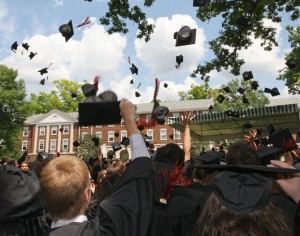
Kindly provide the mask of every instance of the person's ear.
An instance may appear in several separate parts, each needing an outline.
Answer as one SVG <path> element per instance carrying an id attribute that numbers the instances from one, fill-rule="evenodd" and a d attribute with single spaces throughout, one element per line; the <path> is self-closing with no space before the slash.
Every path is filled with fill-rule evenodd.
<path id="1" fill-rule="evenodd" d="M 89 203 L 90 203 L 91 197 L 91 190 L 92 189 L 88 188 L 84 191 L 83 198 L 84 202 Z"/>

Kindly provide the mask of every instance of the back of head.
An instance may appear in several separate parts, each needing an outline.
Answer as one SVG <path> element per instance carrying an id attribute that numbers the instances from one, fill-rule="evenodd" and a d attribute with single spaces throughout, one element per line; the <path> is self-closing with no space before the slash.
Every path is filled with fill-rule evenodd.
<path id="1" fill-rule="evenodd" d="M 242 142 L 237 142 L 228 147 L 228 150 L 226 156 L 226 163 L 229 164 L 252 165 L 259 165 L 260 163 L 257 153 L 254 149 L 252 149 L 248 143 Z"/>
<path id="2" fill-rule="evenodd" d="M 87 188 L 90 187 L 90 183 L 89 172 L 87 167 L 83 160 L 76 157 L 61 157 L 52 160 L 44 167 L 41 173 L 41 186 L 43 195 L 48 209 L 54 221 L 56 221 L 59 219 L 70 219 L 80 214 L 80 212 L 84 203 L 82 195 Z"/>
<path id="3" fill-rule="evenodd" d="M 96 192 L 97 202 L 100 203 L 114 192 L 115 188 L 121 179 L 121 176 L 117 173 L 110 173 L 112 174 L 107 174 L 102 180 L 97 187 Z"/>
<path id="4" fill-rule="evenodd" d="M 106 169 L 107 173 L 107 175 L 113 174 L 115 173 L 119 175 L 122 175 L 126 167 L 123 161 L 121 160 L 117 160 L 115 161 L 114 161 L 108 165 Z"/>
<path id="5" fill-rule="evenodd" d="M 155 161 L 160 161 L 160 162 L 176 164 L 181 165 L 184 163 L 184 152 L 179 146 L 179 145 L 173 143 L 169 143 L 157 149 L 155 159 Z"/>

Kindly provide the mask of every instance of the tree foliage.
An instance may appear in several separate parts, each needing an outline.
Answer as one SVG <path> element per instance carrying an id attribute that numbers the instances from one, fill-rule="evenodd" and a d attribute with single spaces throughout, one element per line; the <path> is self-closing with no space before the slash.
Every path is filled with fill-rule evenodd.
<path id="1" fill-rule="evenodd" d="M 97 147 L 95 144 L 92 140 L 93 136 L 89 134 L 88 134 L 78 140 L 80 144 L 77 149 L 76 154 L 76 155 L 81 157 L 86 161 L 88 161 L 90 157 L 94 157 L 92 158 L 98 157 L 98 155 L 101 149 L 100 149 L 99 145 L 101 145 L 102 141 L 103 140 L 99 139 L 99 144 Z"/>
<path id="2" fill-rule="evenodd" d="M 29 113 L 29 104 L 26 100 L 25 84 L 23 79 L 16 80 L 18 72 L 3 65 L 0 65 L 0 157 L 7 157 L 18 158 L 20 155 L 20 146 L 19 133 L 24 121 Z"/>
<path id="3" fill-rule="evenodd" d="M 289 69 L 288 67 L 283 69 L 283 73 L 277 79 L 285 81 L 285 84 L 288 88 L 288 92 L 292 94 L 299 94 L 300 92 L 300 26 L 296 27 L 288 26 L 286 28 L 290 35 L 289 36 L 289 41 L 291 45 L 292 51 L 286 55 L 286 61 L 290 60 L 291 59 L 296 61 L 296 65 L 295 68 L 293 68 Z"/>
<path id="4" fill-rule="evenodd" d="M 190 90 L 187 92 L 180 91 L 179 94 L 178 92 L 181 101 L 184 100 L 202 99 L 212 98 L 211 97 L 211 93 L 212 89 L 210 88 L 208 83 L 206 81 L 204 84 L 200 85 L 192 85 Z"/>
<path id="5" fill-rule="evenodd" d="M 206 0 L 206 4 L 198 8 L 196 16 L 203 22 L 210 22 L 214 19 L 222 21 L 218 36 L 208 43 L 215 56 L 209 61 L 207 61 L 200 65 L 191 73 L 191 77 L 199 77 L 204 80 L 208 80 L 210 71 L 220 71 L 224 69 L 229 69 L 233 75 L 240 75 L 240 69 L 244 62 L 243 58 L 240 58 L 239 53 L 242 49 L 246 49 L 253 44 L 253 38 L 262 40 L 261 46 L 264 50 L 270 51 L 279 44 L 276 39 L 276 28 L 264 24 L 266 19 L 270 20 L 275 23 L 280 23 L 283 16 L 289 17 L 291 21 L 295 21 L 299 19 L 300 13 L 300 0 L 251 0 L 247 1 L 241 0 Z M 126 21 L 132 21 L 137 23 L 139 31 L 137 38 L 144 38 L 146 42 L 150 40 L 151 33 L 154 33 L 154 25 L 148 23 L 146 15 L 141 7 L 137 5 L 131 6 L 128 0 L 109 0 L 108 5 L 109 9 L 104 17 L 100 19 L 101 24 L 110 26 L 108 33 L 120 32 L 124 34 L 128 32 Z M 154 4 L 155 0 L 144 0 L 144 7 L 150 7 Z M 286 84 L 291 88 L 293 80 Z M 192 1 L 186 3 L 192 6 Z"/>
<path id="6" fill-rule="evenodd" d="M 74 112 L 78 111 L 78 103 L 84 101 L 84 93 L 78 93 L 82 85 L 77 82 L 66 80 L 55 80 L 52 84 L 56 85 L 56 89 L 49 92 L 50 93 L 41 92 L 37 95 L 32 93 L 30 98 L 31 106 L 31 114 L 43 114 L 48 112 L 54 109 L 57 109 L 64 112 Z M 72 99 L 71 92 L 76 93 L 77 97 Z"/>

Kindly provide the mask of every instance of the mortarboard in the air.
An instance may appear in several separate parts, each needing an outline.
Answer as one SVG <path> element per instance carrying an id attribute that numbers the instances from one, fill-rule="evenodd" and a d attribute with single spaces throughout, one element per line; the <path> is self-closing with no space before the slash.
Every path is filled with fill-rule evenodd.
<path id="1" fill-rule="evenodd" d="M 221 159 L 224 159 L 225 155 L 225 153 L 221 152 L 211 151 L 202 154 L 194 159 L 196 161 L 202 161 L 203 164 L 220 164 Z"/>
<path id="2" fill-rule="evenodd" d="M 277 88 L 275 87 L 273 88 L 272 88 L 270 92 L 271 94 L 271 96 L 276 96 L 280 95 L 280 94 Z"/>
<path id="3" fill-rule="evenodd" d="M 72 98 L 76 98 L 78 96 L 77 93 L 71 92 L 71 96 Z"/>
<path id="4" fill-rule="evenodd" d="M 154 111 L 154 115 L 156 116 L 158 124 L 162 125 L 165 124 L 165 120 L 168 113 L 169 113 L 169 109 L 165 106 L 159 106 L 157 107 L 156 107 Z"/>
<path id="5" fill-rule="evenodd" d="M 208 109 L 210 110 L 208 111 L 212 111 L 214 108 L 213 104 L 212 106 L 211 104 Z"/>
<path id="6" fill-rule="evenodd" d="M 227 86 L 228 87 L 224 87 L 223 89 L 226 93 L 230 93 L 231 91 L 229 87 Z"/>
<path id="7" fill-rule="evenodd" d="M 220 94 L 217 98 L 217 100 L 220 104 L 221 103 L 224 101 L 225 97 L 224 96 Z"/>
<path id="8" fill-rule="evenodd" d="M 296 68 L 297 64 L 297 62 L 294 58 L 290 58 L 292 59 L 287 60 L 285 64 L 287 65 L 289 69 L 293 69 Z"/>
<path id="9" fill-rule="evenodd" d="M 34 57 L 37 53 L 30 52 L 29 56 L 30 60 Z"/>
<path id="10" fill-rule="evenodd" d="M 63 126 L 58 130 L 61 132 L 63 132 Z"/>
<path id="11" fill-rule="evenodd" d="M 91 140 L 93 141 L 95 146 L 99 146 L 100 142 L 99 143 L 99 138 L 97 137 L 93 137 Z"/>
<path id="12" fill-rule="evenodd" d="M 115 132 L 114 135 L 116 138 L 119 137 L 119 132 Z"/>
<path id="13" fill-rule="evenodd" d="M 181 55 L 177 56 L 176 57 L 176 62 L 179 66 L 183 61 L 183 56 Z"/>
<path id="14" fill-rule="evenodd" d="M 209 0 L 193 0 L 193 7 L 198 7 L 205 6 L 207 4 Z"/>
<path id="15" fill-rule="evenodd" d="M 248 99 L 244 96 L 242 100 L 243 104 L 249 104 L 249 103 Z"/>
<path id="16" fill-rule="evenodd" d="M 138 68 L 132 63 L 131 67 L 128 69 L 130 69 L 132 74 L 137 74 L 138 76 Z"/>
<path id="17" fill-rule="evenodd" d="M 86 0 L 84 1 L 92 2 L 92 0 Z"/>
<path id="18" fill-rule="evenodd" d="M 45 79 L 43 79 L 45 78 L 41 79 L 40 84 L 43 85 L 45 84 Z"/>
<path id="19" fill-rule="evenodd" d="M 28 51 L 29 47 L 30 47 L 27 42 L 26 43 L 22 43 L 22 47 Z"/>
<path id="20" fill-rule="evenodd" d="M 249 129 L 253 128 L 253 125 L 250 123 L 244 123 L 243 126 L 244 129 Z"/>
<path id="21" fill-rule="evenodd" d="M 257 89 L 259 86 L 258 82 L 256 81 L 252 81 L 251 83 L 251 87 L 253 90 L 257 90 Z"/>
<path id="22" fill-rule="evenodd" d="M 113 148 L 114 152 L 116 152 L 122 149 L 122 148 L 118 142 L 114 142 L 112 145 L 112 150 Z"/>
<path id="23" fill-rule="evenodd" d="M 41 75 L 46 74 L 44 73 L 48 73 L 48 68 L 46 68 L 48 67 L 44 68 L 38 71 Z"/>
<path id="24" fill-rule="evenodd" d="M 252 71 L 245 71 L 245 73 L 244 71 L 242 75 L 244 80 L 245 81 L 246 81 L 254 78 L 253 77 Z"/>
<path id="25" fill-rule="evenodd" d="M 244 88 L 240 87 L 239 87 L 238 91 L 240 94 L 244 94 L 245 90 Z"/>
<path id="26" fill-rule="evenodd" d="M 66 43 L 74 34 L 73 26 L 72 24 L 72 20 L 71 20 L 67 23 L 69 24 L 64 24 L 59 27 L 59 30 L 62 35 L 65 39 Z"/>
<path id="27" fill-rule="evenodd" d="M 141 95 L 137 90 L 135 93 L 135 97 L 140 97 Z"/>
<path id="28" fill-rule="evenodd" d="M 96 96 L 96 94 L 97 92 L 95 87 L 91 84 L 85 84 L 81 86 L 82 91 L 86 98 L 87 97 L 92 96 Z"/>
<path id="29" fill-rule="evenodd" d="M 179 31 L 174 33 L 174 39 L 176 39 L 175 47 L 176 46 L 183 46 L 188 45 L 195 44 L 196 38 L 196 29 L 190 29 L 190 27 L 188 26 L 183 26 Z"/>
<path id="30" fill-rule="evenodd" d="M 168 84 L 166 83 L 164 83 L 163 87 L 166 88 L 168 87 Z"/>
<path id="31" fill-rule="evenodd" d="M 274 132 L 269 136 L 268 143 L 273 145 L 273 147 L 275 147 L 280 148 L 284 150 L 284 152 L 288 152 L 297 149 L 298 147 L 289 129 L 284 129 L 276 132 Z"/>
<path id="32" fill-rule="evenodd" d="M 18 44 L 16 40 L 11 46 L 11 50 L 15 52 L 17 50 L 18 46 Z"/>
<path id="33" fill-rule="evenodd" d="M 171 137 L 169 138 L 173 140 L 174 139 L 174 135 L 172 134 L 168 136 Z"/>
<path id="34" fill-rule="evenodd" d="M 134 84 L 134 80 L 132 78 L 130 81 L 130 84 Z"/>
<path id="35" fill-rule="evenodd" d="M 271 89 L 267 88 L 265 88 L 264 91 L 266 93 L 271 93 Z"/>
<path id="36" fill-rule="evenodd" d="M 139 131 L 140 131 L 144 130 L 144 126 L 143 125 L 139 125 L 137 126 Z"/>
<path id="37" fill-rule="evenodd" d="M 73 145 L 76 147 L 80 146 L 80 144 L 77 140 L 73 142 Z"/>
<path id="38" fill-rule="evenodd" d="M 130 143 L 130 142 L 129 138 L 125 137 L 123 137 L 121 142 L 119 143 L 125 146 L 126 148 Z"/>

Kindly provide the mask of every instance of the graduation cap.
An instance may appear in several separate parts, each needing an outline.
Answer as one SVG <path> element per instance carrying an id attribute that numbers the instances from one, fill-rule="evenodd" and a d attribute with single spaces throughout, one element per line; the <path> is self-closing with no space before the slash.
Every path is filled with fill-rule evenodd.
<path id="1" fill-rule="evenodd" d="M 116 152 L 122 149 L 122 148 L 118 142 L 114 142 L 112 145 L 113 151 Z"/>
<path id="2" fill-rule="evenodd" d="M 266 146 L 266 147 L 259 148 L 257 151 L 257 154 L 260 160 L 260 164 L 265 166 L 271 163 L 270 161 L 273 160 L 279 160 L 279 154 L 283 153 L 283 149 L 274 147 L 270 147 Z"/>
<path id="3" fill-rule="evenodd" d="M 176 43 L 175 46 L 183 46 L 188 45 L 195 44 L 196 38 L 196 29 L 190 29 L 190 27 L 188 26 L 183 26 L 179 31 L 174 33 L 174 39 L 176 39 Z"/>
<path id="4" fill-rule="evenodd" d="M 228 87 L 224 87 L 223 89 L 226 93 L 230 93 L 231 91 L 229 87 L 227 86 Z"/>
<path id="5" fill-rule="evenodd" d="M 174 135 L 172 134 L 168 136 L 171 137 L 169 138 L 173 140 L 174 139 Z"/>
<path id="6" fill-rule="evenodd" d="M 63 132 L 63 126 L 58 130 L 61 132 Z"/>
<path id="7" fill-rule="evenodd" d="M 240 94 L 244 94 L 245 90 L 244 88 L 240 87 L 239 87 L 238 91 Z"/>
<path id="8" fill-rule="evenodd" d="M 93 137 L 91 140 L 93 141 L 95 146 L 99 146 L 100 142 L 99 143 L 99 138 L 97 137 Z"/>
<path id="9" fill-rule="evenodd" d="M 294 58 L 290 58 L 292 59 L 287 60 L 285 64 L 286 65 L 287 65 L 289 69 L 293 69 L 296 68 L 297 64 L 297 62 Z"/>
<path id="10" fill-rule="evenodd" d="M 16 40 L 11 46 L 11 50 L 15 52 L 17 50 L 18 46 L 18 44 Z"/>
<path id="11" fill-rule="evenodd" d="M 130 81 L 130 84 L 134 84 L 134 80 L 132 78 Z"/>
<path id="12" fill-rule="evenodd" d="M 254 78 L 253 77 L 252 71 L 245 71 L 245 73 L 244 71 L 242 75 L 244 80 L 245 81 L 246 81 Z"/>
<path id="13" fill-rule="evenodd" d="M 212 106 L 211 104 L 208 109 L 210 110 L 208 111 L 212 111 L 214 108 L 213 104 Z"/>
<path id="14" fill-rule="evenodd" d="M 271 96 L 276 96 L 280 95 L 280 94 L 277 88 L 275 86 L 273 89 L 272 87 L 270 94 L 271 92 Z"/>
<path id="15" fill-rule="evenodd" d="M 46 67 L 38 71 L 41 75 L 48 73 L 48 68 Z"/>
<path id="16" fill-rule="evenodd" d="M 224 96 L 220 94 L 217 98 L 217 100 L 220 104 L 221 103 L 224 101 L 225 97 Z"/>
<path id="17" fill-rule="evenodd" d="M 257 90 L 257 89 L 259 86 L 258 82 L 256 81 L 252 81 L 251 83 L 251 87 L 253 90 Z"/>
<path id="18" fill-rule="evenodd" d="M 27 42 L 26 43 L 22 43 L 22 47 L 28 51 L 29 47 L 30 47 Z"/>
<path id="19" fill-rule="evenodd" d="M 253 125 L 250 123 L 244 123 L 243 126 L 244 129 L 249 129 L 253 128 Z"/>
<path id="20" fill-rule="evenodd" d="M 125 137 L 123 137 L 121 142 L 119 143 L 125 146 L 126 148 L 130 143 L 130 142 L 129 138 Z"/>
<path id="21" fill-rule="evenodd" d="M 76 98 L 78 96 L 77 93 L 71 92 L 71 96 L 72 98 Z"/>
<path id="22" fill-rule="evenodd" d="M 202 161 L 203 164 L 220 164 L 221 159 L 224 159 L 225 155 L 226 154 L 222 152 L 210 151 L 211 152 L 206 152 L 195 158 L 196 161 Z"/>
<path id="23" fill-rule="evenodd" d="M 115 132 L 114 135 L 116 138 L 119 137 L 119 132 Z"/>
<path id="24" fill-rule="evenodd" d="M 73 142 L 73 145 L 76 147 L 80 146 L 80 144 L 77 140 Z"/>
<path id="25" fill-rule="evenodd" d="M 248 99 L 244 96 L 242 100 L 243 103 L 245 104 L 249 104 L 249 103 Z"/>
<path id="26" fill-rule="evenodd" d="M 40 84 L 43 85 L 45 84 L 45 78 L 43 78 L 42 80 L 41 78 Z"/>
<path id="27" fill-rule="evenodd" d="M 37 53 L 30 52 L 29 56 L 30 60 L 34 57 Z"/>
<path id="28" fill-rule="evenodd" d="M 91 84 L 85 84 L 81 86 L 82 91 L 85 97 L 96 96 L 97 91 L 95 87 Z"/>
<path id="29" fill-rule="evenodd" d="M 137 74 L 138 76 L 138 68 L 132 63 L 130 68 L 128 69 L 130 69 L 132 74 Z"/>
<path id="30" fill-rule="evenodd" d="M 174 67 L 179 68 L 180 66 L 180 65 L 183 61 L 183 56 L 181 55 L 177 56 L 176 57 L 176 61 L 177 65 Z"/>
<path id="31" fill-rule="evenodd" d="M 135 93 L 135 97 L 140 97 L 141 95 L 137 90 Z"/>
<path id="32" fill-rule="evenodd" d="M 154 115 L 156 116 L 158 124 L 162 125 L 165 124 L 165 119 L 168 113 L 169 113 L 169 109 L 167 107 L 163 106 L 160 106 L 156 107 L 154 111 Z"/>
<path id="33" fill-rule="evenodd" d="M 274 147 L 280 148 L 284 150 L 284 152 L 288 152 L 297 149 L 298 147 L 289 129 L 284 129 L 277 132 L 274 132 L 270 135 L 268 140 L 269 144 L 273 144 L 273 148 Z"/>
<path id="34" fill-rule="evenodd" d="M 199 7 L 204 6 L 210 1 L 208 0 L 193 0 L 193 7 Z"/>
<path id="35" fill-rule="evenodd" d="M 144 126 L 142 125 L 138 125 L 137 127 L 139 131 L 140 131 L 144 130 Z"/>
<path id="36" fill-rule="evenodd" d="M 168 84 L 166 83 L 164 83 L 163 87 L 166 88 L 168 87 Z"/>
<path id="37" fill-rule="evenodd" d="M 64 24 L 59 27 L 59 30 L 62 35 L 65 39 L 66 43 L 74 34 L 73 26 L 72 24 L 72 20 L 71 20 L 67 23 L 69 24 Z"/>

